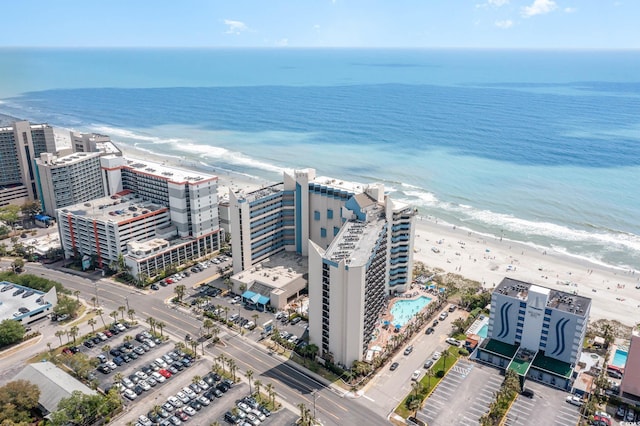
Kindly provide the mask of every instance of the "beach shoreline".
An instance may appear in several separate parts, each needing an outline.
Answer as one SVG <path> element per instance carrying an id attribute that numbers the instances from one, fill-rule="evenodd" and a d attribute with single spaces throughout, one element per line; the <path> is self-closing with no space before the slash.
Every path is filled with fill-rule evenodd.
<path id="1" fill-rule="evenodd" d="M 640 273 L 595 263 L 557 251 L 529 245 L 525 243 L 484 235 L 444 223 L 437 218 L 418 216 L 416 220 L 414 251 L 414 261 L 422 262 L 429 268 L 437 268 L 479 282 L 488 290 L 498 285 L 503 278 L 507 277 L 571 293 L 576 293 L 592 299 L 590 320 L 606 319 L 615 320 L 629 326 L 635 325 L 634 318 L 639 318 L 640 300 Z M 215 167 L 210 170 L 192 161 L 164 156 L 133 148 L 118 146 L 126 158 L 155 161 L 180 168 L 195 169 L 217 176 L 219 199 L 227 199 L 230 188 L 234 191 L 251 191 L 272 183 L 240 173 L 228 171 L 217 173 Z"/>

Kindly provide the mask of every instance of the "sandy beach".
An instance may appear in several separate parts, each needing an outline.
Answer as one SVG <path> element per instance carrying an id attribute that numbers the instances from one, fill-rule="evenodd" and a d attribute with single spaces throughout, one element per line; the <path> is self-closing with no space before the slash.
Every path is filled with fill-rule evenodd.
<path id="1" fill-rule="evenodd" d="M 446 272 L 459 274 L 467 278 L 483 283 L 485 288 L 490 289 L 499 283 L 505 276 L 567 292 L 573 292 L 593 299 L 590 316 L 591 320 L 604 318 L 617 320 L 626 325 L 634 326 L 640 318 L 640 289 L 635 289 L 640 283 L 640 273 L 609 268 L 551 250 L 536 249 L 528 245 L 503 239 L 488 237 L 440 223 L 436 218 L 418 217 L 416 222 L 414 260 L 423 262 L 428 267 L 441 269 Z M 202 171 L 218 176 L 220 200 L 228 198 L 228 189 L 250 191 L 268 183 L 242 174 L 229 172 L 217 173 L 215 169 Z M 201 169 L 194 163 L 178 158 L 172 158 L 128 148 L 122 150 L 127 158 L 144 159 L 178 167 Z"/>
<path id="2" fill-rule="evenodd" d="M 414 260 L 423 262 L 429 267 L 436 267 L 451 273 L 456 273 L 473 280 L 483 283 L 484 287 L 490 289 L 499 283 L 505 276 L 543 286 L 578 294 L 593 299 L 590 317 L 593 320 L 604 318 L 617 320 L 624 324 L 631 326 L 638 322 L 640 315 L 640 289 L 635 289 L 640 283 L 640 273 L 632 271 L 623 271 L 606 267 L 550 250 L 535 249 L 528 245 L 498 238 L 490 238 L 462 229 L 436 223 L 436 219 L 420 217 L 417 221 L 415 236 Z"/>

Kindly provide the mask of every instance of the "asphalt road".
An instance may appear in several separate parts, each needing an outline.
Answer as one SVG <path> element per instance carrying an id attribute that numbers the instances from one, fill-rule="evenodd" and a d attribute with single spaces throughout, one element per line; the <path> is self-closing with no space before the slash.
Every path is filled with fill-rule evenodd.
<path id="1" fill-rule="evenodd" d="M 315 405 L 316 417 L 326 425 L 354 424 L 365 422 L 369 425 L 380 425 L 387 424 L 387 420 L 371 409 L 372 401 L 366 398 L 352 399 L 340 394 L 302 373 L 279 357 L 271 354 L 267 349 L 250 341 L 251 337 L 220 333 L 220 337 L 226 345 L 204 350 L 213 357 L 221 353 L 236 360 L 241 375 L 250 368 L 254 373 L 253 380 L 261 380 L 263 384 L 272 383 L 279 398 L 294 407 L 301 402 L 313 411 Z M 174 285 L 161 288 L 157 291 L 146 292 L 101 278 L 96 274 L 93 279 L 78 276 L 56 269 L 60 265 L 27 264 L 26 271 L 35 275 L 42 275 L 62 283 L 66 288 L 81 291 L 80 296 L 88 301 L 93 297 L 97 297 L 108 321 L 110 312 L 121 306 L 127 306 L 135 310 L 137 316 L 143 323 L 148 316 L 167 324 L 163 331 L 173 336 L 178 340 L 183 340 L 185 335 L 197 336 L 200 331 L 201 323 L 192 313 L 174 309 L 165 303 L 165 300 L 174 296 Z M 179 282 L 190 288 L 201 282 L 208 280 L 207 274 L 216 274 L 213 267 L 193 275 Z M 220 300 L 219 304 L 226 304 L 225 300 Z"/>

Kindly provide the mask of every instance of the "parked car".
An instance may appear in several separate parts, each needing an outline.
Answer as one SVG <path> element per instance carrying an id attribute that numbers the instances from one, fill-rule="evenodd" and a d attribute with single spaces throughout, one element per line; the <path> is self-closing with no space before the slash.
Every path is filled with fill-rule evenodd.
<path id="1" fill-rule="evenodd" d="M 413 346 L 411 345 L 409 346 L 407 346 L 404 351 L 404 355 L 406 356 L 411 354 L 413 350 Z"/>
<path id="2" fill-rule="evenodd" d="M 419 378 L 421 374 L 421 371 L 419 370 L 415 370 L 412 375 L 411 378 L 412 381 L 417 381 Z"/>
<path id="3" fill-rule="evenodd" d="M 296 317 L 292 319 L 290 323 L 291 325 L 295 325 L 299 323 L 302 319 L 301 317 Z"/>
<path id="4" fill-rule="evenodd" d="M 428 334 L 432 334 L 435 331 L 433 327 L 428 327 L 425 332 L 425 334 L 430 335 Z"/>
<path id="5" fill-rule="evenodd" d="M 582 400 L 579 396 L 575 395 L 570 395 L 566 397 L 566 402 L 570 403 L 570 404 L 578 406 L 582 406 L 583 405 L 583 401 Z"/>
<path id="6" fill-rule="evenodd" d="M 431 359 L 430 359 L 426 361 L 423 366 L 424 369 L 428 369 L 432 367 L 434 363 L 435 362 Z"/>
<path id="7" fill-rule="evenodd" d="M 534 392 L 530 389 L 526 389 L 526 388 L 522 390 L 521 395 L 528 398 L 533 398 L 534 394 Z"/>
<path id="8" fill-rule="evenodd" d="M 454 338 L 450 337 L 445 340 L 448 344 L 459 347 L 460 345 L 461 347 L 462 342 Z"/>
<path id="9" fill-rule="evenodd" d="M 123 395 L 128 399 L 132 401 L 136 399 L 138 395 L 132 390 L 130 389 L 126 389 L 123 391 Z"/>

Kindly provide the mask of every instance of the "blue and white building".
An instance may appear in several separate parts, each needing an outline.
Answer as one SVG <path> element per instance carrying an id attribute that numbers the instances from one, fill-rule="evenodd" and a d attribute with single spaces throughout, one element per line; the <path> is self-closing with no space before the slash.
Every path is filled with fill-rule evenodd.
<path id="1" fill-rule="evenodd" d="M 385 306 L 387 297 L 394 292 L 403 292 L 411 285 L 413 262 L 414 208 L 391 200 L 380 183 L 366 185 L 327 177 L 318 177 L 312 168 L 284 174 L 283 182 L 248 193 L 230 191 L 230 217 L 232 237 L 234 273 L 252 269 L 279 252 L 292 252 L 309 259 L 309 298 L 310 340 L 319 346 L 321 355 L 331 355 L 335 361 L 348 365 L 363 358 L 377 321 Z"/>
<path id="2" fill-rule="evenodd" d="M 492 294 L 491 309 L 487 337 L 480 346 L 476 356 L 480 359 L 499 367 L 511 369 L 518 373 L 522 379 L 528 378 L 568 390 L 574 377 L 574 368 L 579 360 L 586 331 L 592 299 L 574 294 L 556 290 L 508 278 L 504 278 Z"/>

